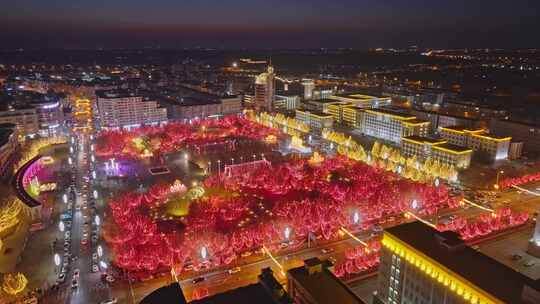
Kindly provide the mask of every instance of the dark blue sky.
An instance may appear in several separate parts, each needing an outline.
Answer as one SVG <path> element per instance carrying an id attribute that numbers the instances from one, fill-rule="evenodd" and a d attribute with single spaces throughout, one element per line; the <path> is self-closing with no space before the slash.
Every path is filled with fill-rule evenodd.
<path id="1" fill-rule="evenodd" d="M 516 0 L 512 1 L 490 0 L 336 0 L 332 1 L 314 0 L 152 0 L 96 0 L 92 1 L 70 0 L 0 0 L 0 36 L 3 47 L 127 47 L 148 46 L 179 47 L 205 46 L 214 47 L 296 48 L 303 47 L 397 47 L 413 44 L 429 47 L 536 47 L 540 45 L 539 30 L 540 0 Z"/>

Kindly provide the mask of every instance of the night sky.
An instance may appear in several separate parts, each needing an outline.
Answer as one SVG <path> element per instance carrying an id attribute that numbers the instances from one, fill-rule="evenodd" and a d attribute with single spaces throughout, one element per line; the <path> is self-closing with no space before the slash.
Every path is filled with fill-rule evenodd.
<path id="1" fill-rule="evenodd" d="M 124 0 L 0 0 L 0 48 L 122 48 L 161 47 L 270 48 L 342 48 L 400 47 L 415 45 L 423 47 L 489 47 L 519 48 L 540 47 L 540 1 L 536 0 L 443 0 L 337 0 L 331 1 L 313 0 Z"/>

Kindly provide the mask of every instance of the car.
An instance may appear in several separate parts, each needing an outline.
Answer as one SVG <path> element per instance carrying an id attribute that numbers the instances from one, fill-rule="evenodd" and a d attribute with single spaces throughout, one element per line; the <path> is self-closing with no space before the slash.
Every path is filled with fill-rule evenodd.
<path id="1" fill-rule="evenodd" d="M 61 273 L 58 277 L 56 281 L 59 283 L 61 283 L 65 282 L 66 276 L 66 274 L 65 273 Z"/>
<path id="2" fill-rule="evenodd" d="M 522 265 L 526 267 L 530 267 L 535 265 L 537 263 L 533 260 L 529 260 L 525 262 Z"/>
<path id="3" fill-rule="evenodd" d="M 522 259 L 524 257 L 520 254 L 515 253 L 517 254 L 512 254 L 511 258 L 513 261 L 517 261 Z"/>
<path id="4" fill-rule="evenodd" d="M 99 303 L 101 304 L 115 304 L 117 303 L 117 299 L 115 298 L 110 298 L 112 299 L 102 301 L 102 302 Z"/>
<path id="5" fill-rule="evenodd" d="M 233 274 L 241 271 L 241 268 L 239 267 L 235 267 L 226 271 L 230 274 Z"/>
<path id="6" fill-rule="evenodd" d="M 196 284 L 204 281 L 207 279 L 204 277 L 196 277 L 198 278 L 194 278 L 192 281 L 193 284 Z"/>
<path id="7" fill-rule="evenodd" d="M 94 273 L 99 271 L 99 267 L 95 264 L 93 264 L 91 269 Z"/>
<path id="8" fill-rule="evenodd" d="M 332 248 L 324 248 L 320 251 L 324 254 L 327 254 L 332 252 L 335 250 Z"/>
<path id="9" fill-rule="evenodd" d="M 109 283 L 113 283 L 115 280 L 115 278 L 111 275 L 106 275 L 105 280 Z"/>
<path id="10" fill-rule="evenodd" d="M 332 256 L 328 258 L 328 261 L 333 265 L 335 265 L 337 262 L 336 258 Z"/>
<path id="11" fill-rule="evenodd" d="M 74 278 L 78 278 L 80 274 L 80 270 L 79 269 L 75 269 L 73 275 Z"/>
<path id="12" fill-rule="evenodd" d="M 71 288 L 74 289 L 78 288 L 78 283 L 77 279 L 73 279 L 71 283 Z"/>
<path id="13" fill-rule="evenodd" d="M 70 231 L 66 231 L 65 234 L 65 238 L 70 238 L 71 236 L 71 232 Z"/>

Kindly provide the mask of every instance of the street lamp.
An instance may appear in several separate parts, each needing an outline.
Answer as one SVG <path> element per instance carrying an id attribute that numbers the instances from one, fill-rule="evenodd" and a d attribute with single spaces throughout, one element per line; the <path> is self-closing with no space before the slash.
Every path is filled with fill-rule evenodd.
<path id="1" fill-rule="evenodd" d="M 54 262 L 56 266 L 59 266 L 61 262 L 61 258 L 60 258 L 59 254 L 55 253 L 54 258 Z"/>
<path id="2" fill-rule="evenodd" d="M 64 232 L 65 228 L 64 222 L 62 221 L 60 221 L 59 224 L 59 230 L 62 232 Z"/>
<path id="3" fill-rule="evenodd" d="M 94 162 L 95 162 L 95 156 L 93 155 L 91 155 L 91 161 Z"/>
<path id="4" fill-rule="evenodd" d="M 204 246 L 203 246 L 200 251 L 201 258 L 204 260 L 207 258 L 208 254 L 207 248 Z"/>
<path id="5" fill-rule="evenodd" d="M 500 188 L 499 183 L 499 179 L 501 174 L 504 174 L 504 172 L 505 171 L 501 170 L 497 172 L 496 179 L 496 184 L 495 182 L 494 187 L 497 191 Z"/>
<path id="6" fill-rule="evenodd" d="M 286 240 L 288 240 L 290 236 L 291 232 L 291 229 L 289 227 L 285 227 L 284 232 L 284 236 Z"/>
<path id="7" fill-rule="evenodd" d="M 360 216 L 358 211 L 355 211 L 353 215 L 353 222 L 355 225 L 359 223 L 360 221 Z"/>
<path id="8" fill-rule="evenodd" d="M 415 199 L 414 198 L 411 204 L 411 208 L 415 210 L 418 208 L 418 201 Z"/>
<path id="9" fill-rule="evenodd" d="M 231 158 L 231 164 L 234 165 L 234 158 Z"/>
<path id="10" fill-rule="evenodd" d="M 97 250 L 98 257 L 102 257 L 103 253 L 103 249 L 101 245 L 98 245 Z"/>
<path id="11" fill-rule="evenodd" d="M 62 199 L 64 203 L 67 203 L 68 197 L 67 199 L 67 194 L 63 194 Z"/>
<path id="12" fill-rule="evenodd" d="M 71 165 L 72 165 L 73 162 L 71 157 L 69 157 L 68 160 L 68 164 Z"/>
<path id="13" fill-rule="evenodd" d="M 95 223 L 98 227 L 99 226 L 101 221 L 100 222 L 100 218 L 99 215 L 96 215 L 95 218 Z"/>

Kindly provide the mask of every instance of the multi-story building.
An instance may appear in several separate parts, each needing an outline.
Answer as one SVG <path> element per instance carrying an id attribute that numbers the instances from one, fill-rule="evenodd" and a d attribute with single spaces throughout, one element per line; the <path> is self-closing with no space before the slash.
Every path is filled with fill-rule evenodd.
<path id="1" fill-rule="evenodd" d="M 300 98 L 297 94 L 284 92 L 277 95 L 276 94 L 276 99 L 274 103 L 274 110 L 280 110 L 293 111 L 299 107 L 300 105 Z"/>
<path id="2" fill-rule="evenodd" d="M 255 82 L 255 86 L 254 103 L 256 110 L 261 110 L 272 111 L 273 109 L 275 98 L 275 77 L 274 70 L 272 66 L 268 66 L 266 72 L 262 73 L 256 77 Z"/>
<path id="3" fill-rule="evenodd" d="M 329 106 L 337 104 L 341 104 L 341 102 L 331 99 L 313 99 L 308 101 L 307 101 L 302 104 L 302 108 L 309 111 L 313 111 L 325 113 L 329 113 Z"/>
<path id="4" fill-rule="evenodd" d="M 43 137 L 54 136 L 61 134 L 63 132 L 64 122 L 63 108 L 61 104 L 60 100 L 54 99 L 40 99 L 32 102 L 32 106 L 34 106 L 36 110 L 37 118 L 39 127 L 38 134 Z"/>
<path id="5" fill-rule="evenodd" d="M 402 154 L 408 157 L 415 156 L 421 160 L 425 160 L 429 158 L 437 160 L 441 163 L 455 166 L 457 168 L 467 169 L 470 165 L 473 150 L 471 149 L 449 144 L 445 139 L 438 139 L 416 136 L 410 136 L 408 137 L 403 137 L 401 143 L 401 150 Z"/>
<path id="6" fill-rule="evenodd" d="M 222 97 L 220 98 L 221 106 L 221 114 L 225 115 L 232 114 L 236 114 L 242 112 L 243 107 L 242 106 L 242 97 L 239 95 L 230 95 L 228 96 Z"/>
<path id="7" fill-rule="evenodd" d="M 511 139 L 513 138 L 504 136 L 497 136 L 492 134 L 488 134 L 484 128 L 466 128 L 458 126 L 454 126 L 452 127 L 445 127 L 439 128 L 439 133 L 441 137 L 445 139 L 450 143 L 459 146 L 471 148 L 476 151 L 480 151 L 487 154 L 490 159 L 497 160 L 507 159 L 508 157 Z"/>
<path id="8" fill-rule="evenodd" d="M 492 119 L 490 125 L 490 130 L 497 134 L 512 137 L 516 141 L 526 143 L 523 147 L 524 151 L 536 152 L 540 152 L 540 125 L 536 124 L 521 122 L 512 120 Z"/>
<path id="9" fill-rule="evenodd" d="M 467 246 L 456 233 L 451 231 L 441 232 L 417 221 L 393 227 L 386 230 L 383 235 L 378 276 L 378 287 L 373 303 L 395 304 L 416 303 L 429 304 L 458 304 L 473 303 L 477 304 L 500 303 L 525 304 L 540 303 L 540 280 L 535 280 L 504 265 L 476 250 Z"/>
<path id="10" fill-rule="evenodd" d="M 438 133 L 438 128 L 458 125 L 463 126 L 469 128 L 476 128 L 486 126 L 485 122 L 474 117 L 468 117 L 462 116 L 446 113 L 441 113 L 436 111 L 432 111 L 417 109 L 411 109 L 410 113 L 415 116 L 419 119 L 430 121 L 431 125 L 431 133 Z"/>
<path id="11" fill-rule="evenodd" d="M 357 296 L 328 269 L 329 265 L 327 261 L 322 261 L 317 258 L 312 258 L 304 261 L 304 265 L 287 271 L 287 290 L 291 298 L 294 303 L 311 304 L 335 303 L 346 304 L 360 304 L 365 303 Z"/>
<path id="12" fill-rule="evenodd" d="M 333 128 L 333 115 L 327 114 L 320 112 L 300 110 L 296 110 L 296 120 L 300 121 L 310 126 L 310 128 L 319 131 L 321 131 L 326 128 Z"/>
<path id="13" fill-rule="evenodd" d="M 7 123 L 2 123 L 0 126 L 0 179 L 5 180 L 9 179 L 12 175 L 13 171 L 13 166 L 17 157 L 20 146 L 19 147 L 18 135 L 17 133 L 18 129 L 15 124 Z"/>
<path id="14" fill-rule="evenodd" d="M 158 102 L 136 91 L 120 90 L 111 90 L 109 91 L 96 91 L 97 99 L 97 105 L 99 118 L 98 119 L 100 127 L 105 129 L 114 128 L 125 128 L 136 127 L 144 125 L 158 124 L 167 120 L 167 109 L 159 106 Z"/>
<path id="15" fill-rule="evenodd" d="M 304 100 L 311 100 L 313 97 L 313 93 L 315 89 L 315 85 L 314 80 L 310 79 L 303 79 L 302 82 L 302 84 L 304 88 Z"/>
<path id="16" fill-rule="evenodd" d="M 338 94 L 330 96 L 329 99 L 331 99 L 346 103 L 351 104 L 359 108 L 364 108 L 368 109 L 371 108 L 377 108 L 391 105 L 391 98 L 387 97 L 380 97 L 361 94 L 353 93 L 351 94 Z"/>
<path id="17" fill-rule="evenodd" d="M 430 122 L 417 119 L 415 116 L 395 111 L 379 109 L 366 109 L 361 112 L 361 117 L 358 119 L 360 122 L 358 127 L 359 131 L 366 135 L 382 139 L 398 144 L 400 144 L 403 137 L 412 136 L 428 136 Z"/>
<path id="18" fill-rule="evenodd" d="M 0 111 L 0 123 L 11 123 L 16 125 L 17 132 L 21 138 L 29 137 L 33 137 L 38 134 L 39 127 L 36 109 L 32 107 L 22 108 L 16 108 L 10 107 L 4 111 Z"/>

